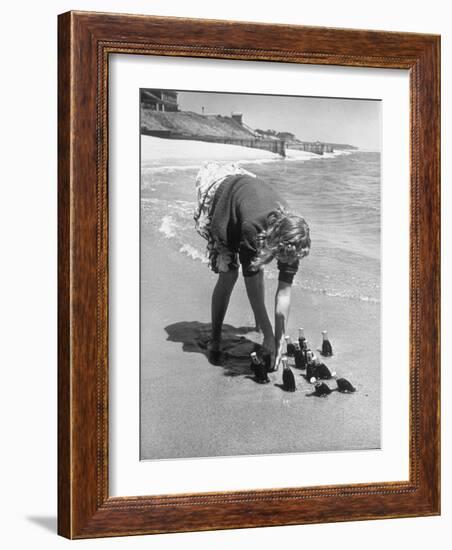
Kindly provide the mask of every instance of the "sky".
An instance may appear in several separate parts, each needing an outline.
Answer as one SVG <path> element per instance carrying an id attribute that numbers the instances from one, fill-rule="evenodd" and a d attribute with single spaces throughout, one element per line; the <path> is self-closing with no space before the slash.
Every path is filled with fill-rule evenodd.
<path id="1" fill-rule="evenodd" d="M 202 113 L 202 106 L 205 114 L 219 114 L 230 116 L 232 112 L 243 113 L 243 122 L 254 129 L 270 129 L 294 133 L 299 140 L 347 143 L 365 149 L 380 151 L 381 121 L 381 101 L 334 98 L 301 97 L 222 93 L 210 92 L 179 92 L 178 101 L 181 110 Z"/>

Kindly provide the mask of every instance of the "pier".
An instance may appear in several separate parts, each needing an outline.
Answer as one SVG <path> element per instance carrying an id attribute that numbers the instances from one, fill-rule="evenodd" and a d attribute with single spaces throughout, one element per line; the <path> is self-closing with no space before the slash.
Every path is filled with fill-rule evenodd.
<path id="1" fill-rule="evenodd" d="M 314 153 L 315 154 L 322 155 L 325 153 L 330 153 L 334 151 L 333 147 L 330 144 L 322 142 L 313 142 L 291 141 L 288 146 L 292 149 L 300 150 Z"/>

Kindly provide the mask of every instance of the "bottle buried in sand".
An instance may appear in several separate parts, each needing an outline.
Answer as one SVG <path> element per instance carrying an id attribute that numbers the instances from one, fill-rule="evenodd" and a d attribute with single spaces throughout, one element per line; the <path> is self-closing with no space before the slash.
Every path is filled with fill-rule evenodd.
<path id="1" fill-rule="evenodd" d="M 321 354 L 324 356 L 328 357 L 333 355 L 333 352 L 331 344 L 328 338 L 327 331 L 322 331 L 322 339 L 323 337 Z"/>
<path id="2" fill-rule="evenodd" d="M 308 352 L 309 356 L 306 372 L 306 378 L 312 383 L 318 380 L 327 380 L 332 379 L 333 375 L 327 365 L 319 361 L 313 352 Z"/>
<path id="3" fill-rule="evenodd" d="M 306 379 L 312 383 L 313 383 L 312 379 L 314 379 L 314 383 L 317 379 L 316 360 L 314 353 L 310 350 L 308 349 L 306 352 L 307 363 L 306 366 Z"/>
<path id="4" fill-rule="evenodd" d="M 295 347 L 291 340 L 290 336 L 285 336 L 287 351 L 287 356 L 290 357 L 294 357 L 295 353 Z"/>
<path id="5" fill-rule="evenodd" d="M 282 361 L 283 369 L 282 375 L 283 385 L 283 390 L 292 392 L 296 391 L 296 384 L 294 375 L 288 364 L 287 358 L 283 357 L 281 361 Z"/>
<path id="6" fill-rule="evenodd" d="M 321 397 L 327 397 L 328 395 L 332 393 L 332 391 L 329 387 L 325 382 L 317 382 L 315 385 L 315 395 Z"/>
<path id="7" fill-rule="evenodd" d="M 319 379 L 328 380 L 332 378 L 335 373 L 331 373 L 330 369 L 325 364 L 320 362 L 316 359 L 316 377 Z"/>
<path id="8" fill-rule="evenodd" d="M 353 393 L 357 390 L 356 389 L 347 379 L 343 378 L 339 378 L 336 374 L 337 373 L 333 373 L 332 375 L 335 379 L 337 384 L 337 390 L 342 393 Z"/>
<path id="9" fill-rule="evenodd" d="M 269 383 L 270 381 L 267 374 L 267 369 L 263 362 L 257 356 L 256 352 L 252 352 L 250 355 L 251 359 L 251 363 L 250 368 L 254 373 L 256 382 L 263 384 Z"/>

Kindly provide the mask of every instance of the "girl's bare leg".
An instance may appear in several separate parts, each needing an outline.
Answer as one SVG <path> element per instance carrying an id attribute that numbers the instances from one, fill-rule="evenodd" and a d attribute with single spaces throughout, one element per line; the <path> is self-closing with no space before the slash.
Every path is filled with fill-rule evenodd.
<path id="1" fill-rule="evenodd" d="M 244 277 L 247 294 L 256 320 L 264 336 L 263 346 L 270 352 L 273 358 L 275 351 L 275 343 L 273 330 L 265 305 L 262 280 L 260 279 L 261 275 L 260 273 L 250 277 Z"/>
<path id="2" fill-rule="evenodd" d="M 260 298 L 264 304 L 265 299 L 265 295 L 264 276 L 264 271 L 265 270 L 261 269 L 256 277 L 258 277 L 259 286 L 259 290 Z M 254 315 L 255 319 L 255 329 L 258 333 L 262 330 L 259 324 L 259 322 L 256 316 L 257 315 Z"/>
<path id="3" fill-rule="evenodd" d="M 212 295 L 211 309 L 212 325 L 212 338 L 209 347 L 210 351 L 219 351 L 221 344 L 221 335 L 223 323 L 229 302 L 231 294 L 238 277 L 238 270 L 236 269 L 225 272 L 220 272 L 219 276 Z"/>

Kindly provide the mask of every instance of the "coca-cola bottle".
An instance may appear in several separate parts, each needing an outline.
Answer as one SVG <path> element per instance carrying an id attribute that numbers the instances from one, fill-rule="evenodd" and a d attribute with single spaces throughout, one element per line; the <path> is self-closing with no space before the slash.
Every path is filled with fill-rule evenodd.
<path id="1" fill-rule="evenodd" d="M 287 358 L 283 357 L 281 361 L 282 361 L 283 369 L 282 375 L 283 385 L 283 390 L 292 392 L 296 391 L 296 384 L 294 375 L 288 364 Z"/>
<path id="2" fill-rule="evenodd" d="M 300 346 L 299 342 L 295 342 L 294 344 L 295 348 L 294 356 L 295 360 L 295 367 L 301 369 L 305 369 L 306 367 L 306 358 L 304 353 Z"/>
<path id="3" fill-rule="evenodd" d="M 306 340 L 304 333 L 304 329 L 303 328 L 299 328 L 298 331 L 299 332 L 298 341 L 301 349 L 303 349 L 303 343 L 307 341 Z"/>
<path id="4" fill-rule="evenodd" d="M 267 374 L 267 369 L 263 362 L 259 359 L 256 352 L 252 352 L 250 355 L 251 359 L 251 363 L 250 368 L 254 373 L 256 382 L 263 384 L 265 383 L 269 383 L 270 381 Z"/>
<path id="5" fill-rule="evenodd" d="M 309 382 L 314 383 L 317 379 L 317 370 L 316 359 L 315 355 L 311 350 L 307 350 L 307 355 L 306 353 L 307 358 L 306 373 L 306 378 Z"/>
<path id="6" fill-rule="evenodd" d="M 304 366 L 303 368 L 306 368 L 308 361 L 308 357 L 307 355 L 309 350 L 308 345 L 306 340 L 303 341 L 302 349 L 302 353 L 303 359 L 302 359 Z"/>
<path id="7" fill-rule="evenodd" d="M 287 356 L 290 357 L 294 357 L 295 351 L 295 347 L 291 340 L 291 337 L 289 336 L 285 336 L 286 343 L 287 349 Z"/>
<path id="8" fill-rule="evenodd" d="M 328 338 L 327 331 L 325 330 L 326 331 L 322 331 L 322 339 L 323 337 L 322 345 L 322 349 L 321 354 L 328 357 L 333 355 L 333 352 L 331 344 Z"/>

